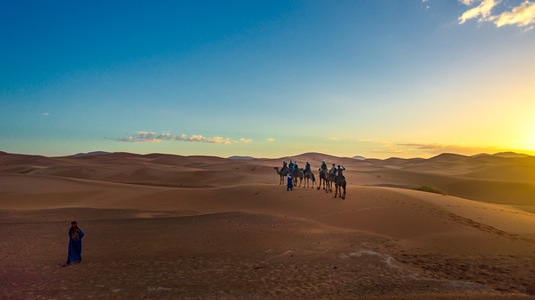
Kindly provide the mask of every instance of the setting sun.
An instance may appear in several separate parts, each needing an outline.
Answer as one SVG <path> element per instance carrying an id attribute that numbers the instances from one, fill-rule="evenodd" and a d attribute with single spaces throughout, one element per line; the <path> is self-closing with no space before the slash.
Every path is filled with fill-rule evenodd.
<path id="1" fill-rule="evenodd" d="M 526 150 L 531 154 L 535 153 L 535 124 L 531 124 L 533 125 L 528 125 L 523 133 L 523 135 L 521 143 L 522 148 Z"/>
<path id="2" fill-rule="evenodd" d="M 531 132 L 531 136 L 528 137 L 527 142 L 527 150 L 531 151 L 535 151 L 535 130 L 532 130 Z"/>

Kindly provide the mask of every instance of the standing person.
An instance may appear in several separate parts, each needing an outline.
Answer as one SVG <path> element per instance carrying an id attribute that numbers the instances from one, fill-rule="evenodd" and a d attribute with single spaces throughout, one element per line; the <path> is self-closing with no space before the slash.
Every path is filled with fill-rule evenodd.
<path id="1" fill-rule="evenodd" d="M 293 182 L 292 177 L 290 173 L 288 173 L 287 176 L 287 191 L 293 190 Z"/>
<path id="2" fill-rule="evenodd" d="M 68 232 L 69 236 L 68 255 L 66 263 L 64 266 L 68 266 L 71 263 L 80 263 L 82 260 L 81 254 L 82 252 L 82 239 L 85 235 L 81 228 L 79 228 L 76 221 L 71 221 L 71 227 Z"/>

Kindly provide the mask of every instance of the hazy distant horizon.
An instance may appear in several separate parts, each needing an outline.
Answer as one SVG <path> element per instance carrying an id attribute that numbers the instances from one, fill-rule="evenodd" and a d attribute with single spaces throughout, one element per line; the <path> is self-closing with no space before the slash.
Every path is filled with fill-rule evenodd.
<path id="1" fill-rule="evenodd" d="M 534 156 L 526 153 L 510 151 L 491 153 L 479 153 L 471 155 L 466 155 L 457 153 L 447 152 L 441 153 L 427 157 L 401 157 L 393 156 L 385 158 L 367 157 L 361 155 L 345 156 L 339 156 L 327 153 L 313 152 L 305 152 L 297 154 L 278 156 L 280 157 L 260 157 L 248 155 L 235 155 L 225 156 L 211 155 L 195 154 L 187 155 L 168 153 L 162 153 L 158 152 L 150 153 L 139 153 L 119 151 L 120 152 L 97 151 L 83 152 L 64 155 L 47 155 L 39 154 L 17 153 L 0 150 L 0 153 L 5 153 L 15 155 L 41 156 L 53 158 L 54 157 L 65 157 L 88 156 L 94 156 L 110 154 L 122 154 L 120 153 L 143 156 L 146 155 L 160 155 L 193 156 L 201 156 L 216 157 L 230 159 L 282 159 L 290 157 L 296 157 L 310 155 L 320 155 L 340 158 L 353 159 L 375 159 L 384 160 L 393 158 L 406 159 L 429 159 L 437 156 L 450 154 L 470 157 L 481 155 L 508 157 L 523 156 L 531 157 Z"/>

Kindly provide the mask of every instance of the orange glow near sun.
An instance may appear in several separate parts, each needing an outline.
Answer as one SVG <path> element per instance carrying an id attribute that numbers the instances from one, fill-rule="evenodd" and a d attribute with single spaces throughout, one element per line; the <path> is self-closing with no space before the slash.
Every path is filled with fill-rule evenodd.
<path id="1" fill-rule="evenodd" d="M 526 154 L 534 155 L 535 153 L 535 125 L 531 127 L 533 128 L 529 128 L 525 135 L 524 149 L 528 151 L 529 153 Z"/>
<path id="2" fill-rule="evenodd" d="M 528 150 L 533 151 L 535 152 L 535 131 L 533 131 L 529 140 L 528 141 Z"/>

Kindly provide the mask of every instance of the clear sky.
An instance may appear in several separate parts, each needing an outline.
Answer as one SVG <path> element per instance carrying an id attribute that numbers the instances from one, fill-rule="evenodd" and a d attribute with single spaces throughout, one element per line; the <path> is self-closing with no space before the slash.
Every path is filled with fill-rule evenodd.
<path id="1" fill-rule="evenodd" d="M 0 0 L 0 151 L 56 156 L 95 151 L 229 156 L 238 155 L 274 158 L 308 152 L 320 152 L 337 156 L 394 157 L 429 157 L 444 152 L 464 154 L 493 153 L 512 150 L 535 155 L 535 0 L 394 0 L 210 1 L 22 1 Z"/>

